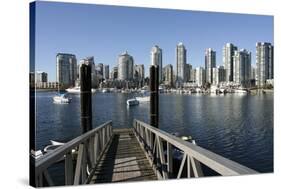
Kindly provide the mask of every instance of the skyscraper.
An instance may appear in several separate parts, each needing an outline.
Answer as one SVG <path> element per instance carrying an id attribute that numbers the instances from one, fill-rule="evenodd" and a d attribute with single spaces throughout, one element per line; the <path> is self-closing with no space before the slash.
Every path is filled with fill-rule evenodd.
<path id="1" fill-rule="evenodd" d="M 56 73 L 57 81 L 61 86 L 65 88 L 70 87 L 75 85 L 75 81 L 77 78 L 77 61 L 75 55 L 71 54 L 62 53 L 58 53 L 56 57 Z"/>
<path id="2" fill-rule="evenodd" d="M 190 80 L 191 82 L 195 82 L 196 80 L 196 69 L 192 69 L 191 72 Z"/>
<path id="3" fill-rule="evenodd" d="M 104 66 L 103 63 L 98 63 L 96 66 L 96 70 L 98 75 L 100 75 L 100 77 L 103 77 L 103 73 L 104 69 L 103 71 Z"/>
<path id="4" fill-rule="evenodd" d="M 274 62 L 273 51 L 273 47 L 271 44 L 271 43 L 262 42 L 258 42 L 257 44 L 256 42 L 256 64 L 257 68 L 256 72 L 257 78 L 257 84 L 259 87 L 263 87 L 266 83 L 266 80 L 269 79 L 273 79 L 274 77 L 273 70 Z"/>
<path id="5" fill-rule="evenodd" d="M 145 74 L 144 65 L 142 64 L 138 64 L 140 65 L 135 65 L 134 68 L 134 78 L 139 81 L 144 80 L 145 76 Z"/>
<path id="6" fill-rule="evenodd" d="M 206 82 L 210 82 L 208 83 L 212 84 L 213 78 L 213 68 L 217 67 L 216 66 L 216 52 L 214 51 L 210 48 L 209 48 L 205 50 L 205 62 L 206 78 Z"/>
<path id="7" fill-rule="evenodd" d="M 196 82 L 197 86 L 201 87 L 204 86 L 205 82 L 205 78 L 206 74 L 205 73 L 205 69 L 202 67 L 197 67 L 196 70 Z"/>
<path id="8" fill-rule="evenodd" d="M 251 53 L 248 51 L 244 49 L 239 50 L 241 51 L 236 50 L 233 57 L 233 81 L 237 84 L 239 84 L 243 86 L 249 86 L 251 77 Z"/>
<path id="9" fill-rule="evenodd" d="M 107 80 L 108 78 L 109 80 L 109 65 L 104 65 L 103 70 L 103 78 Z"/>
<path id="10" fill-rule="evenodd" d="M 96 72 L 95 67 L 94 58 L 92 55 L 91 57 L 87 57 L 84 59 L 80 60 L 80 65 L 84 64 L 88 64 L 91 65 L 91 73 L 92 87 L 97 87 L 98 85 L 98 81 Z"/>
<path id="11" fill-rule="evenodd" d="M 190 64 L 185 64 L 185 70 L 186 82 L 189 82 L 191 79 L 191 75 L 192 65 Z"/>
<path id="12" fill-rule="evenodd" d="M 183 82 L 186 82 L 186 70 L 185 72 L 186 64 L 186 49 L 182 42 L 181 42 L 177 45 L 176 50 L 176 81 L 178 86 L 182 86 Z"/>
<path id="13" fill-rule="evenodd" d="M 118 60 L 118 79 L 121 80 L 131 80 L 133 79 L 134 67 L 134 62 L 133 57 L 129 55 L 127 51 L 126 52 L 119 55 Z"/>
<path id="14" fill-rule="evenodd" d="M 230 82 L 233 81 L 233 61 L 234 51 L 238 48 L 231 43 L 226 43 L 224 47 L 223 48 L 223 64 L 226 71 L 226 79 L 225 77 L 226 82 Z"/>
<path id="15" fill-rule="evenodd" d="M 156 45 L 152 47 L 151 52 L 151 65 L 158 65 L 159 71 L 159 83 L 163 82 L 162 81 L 162 49 L 158 46 Z"/>
<path id="16" fill-rule="evenodd" d="M 225 70 L 223 66 L 219 66 L 219 67 L 212 68 L 213 72 L 213 77 L 212 84 L 215 85 L 219 85 L 220 83 L 225 81 Z"/>
<path id="17" fill-rule="evenodd" d="M 166 65 L 163 69 L 163 78 L 164 84 L 170 86 L 168 87 L 173 87 L 173 66 L 170 64 Z"/>
<path id="18" fill-rule="evenodd" d="M 118 66 L 117 66 L 113 67 L 113 68 L 110 74 L 110 78 L 113 80 L 118 79 Z"/>

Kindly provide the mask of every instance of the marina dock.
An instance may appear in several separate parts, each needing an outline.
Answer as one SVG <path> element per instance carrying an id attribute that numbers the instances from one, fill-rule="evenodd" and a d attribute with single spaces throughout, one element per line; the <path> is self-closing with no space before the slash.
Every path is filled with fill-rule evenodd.
<path id="1" fill-rule="evenodd" d="M 125 129 L 113 129 L 111 121 L 107 122 L 68 142 L 51 152 L 46 154 L 35 161 L 36 178 L 35 181 L 37 187 L 56 185 L 53 180 L 51 175 L 48 170 L 51 166 L 54 166 L 59 159 L 64 158 L 64 175 L 65 185 L 70 185 L 89 184 L 119 182 L 132 181 L 155 180 L 184 178 L 199 177 L 205 176 L 201 166 L 203 164 L 221 175 L 235 175 L 256 174 L 256 171 L 221 156 L 177 137 L 159 129 L 151 126 L 138 120 L 134 120 L 133 127 Z M 175 159 L 174 154 L 174 150 L 180 150 L 183 155 L 181 159 L 179 168 L 173 167 Z M 73 154 L 73 149 L 77 152 Z"/>

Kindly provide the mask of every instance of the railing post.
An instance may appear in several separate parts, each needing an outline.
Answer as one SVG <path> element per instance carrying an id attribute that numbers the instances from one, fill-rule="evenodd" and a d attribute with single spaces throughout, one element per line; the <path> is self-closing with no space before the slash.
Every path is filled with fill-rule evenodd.
<path id="1" fill-rule="evenodd" d="M 170 178 L 172 177 L 173 173 L 173 153 L 172 146 L 168 141 L 167 143 L 167 169 L 169 174 L 168 174 Z"/>
<path id="2" fill-rule="evenodd" d="M 67 153 L 66 152 L 65 161 L 65 185 L 72 185 L 73 183 L 73 167 L 72 156 L 71 151 Z"/>

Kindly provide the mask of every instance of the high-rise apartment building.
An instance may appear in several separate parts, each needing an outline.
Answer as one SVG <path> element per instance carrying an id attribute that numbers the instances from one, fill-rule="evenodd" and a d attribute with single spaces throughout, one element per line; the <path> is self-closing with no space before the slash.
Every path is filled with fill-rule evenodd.
<path id="1" fill-rule="evenodd" d="M 274 72 L 273 68 L 274 64 L 274 56 L 273 58 L 274 53 L 273 51 L 274 49 L 272 44 L 271 46 L 271 43 L 262 42 L 258 42 L 257 44 L 256 42 L 256 62 L 257 70 L 256 68 L 257 81 L 257 85 L 260 87 L 264 87 L 267 79 L 273 79 L 274 77 Z"/>
<path id="2" fill-rule="evenodd" d="M 176 81 L 178 86 L 182 86 L 183 82 L 186 82 L 186 70 L 185 72 L 186 67 L 187 57 L 186 53 L 186 49 L 183 43 L 181 42 L 177 45 L 176 50 Z"/>
<path id="3" fill-rule="evenodd" d="M 118 60 L 118 79 L 121 80 L 133 80 L 134 70 L 134 61 L 132 56 L 128 54 L 127 50 L 126 52 L 119 55 Z"/>
<path id="4" fill-rule="evenodd" d="M 223 48 L 223 63 L 225 70 L 226 76 L 225 80 L 227 81 L 225 82 L 232 82 L 233 80 L 233 58 L 235 50 L 237 50 L 237 47 L 235 46 L 231 43 L 226 43 L 224 47 Z"/>
<path id="5" fill-rule="evenodd" d="M 144 65 L 142 64 L 138 64 L 140 65 L 135 65 L 134 68 L 134 78 L 139 81 L 144 80 L 145 76 L 145 74 Z"/>
<path id="6" fill-rule="evenodd" d="M 205 50 L 205 64 L 206 78 L 206 82 L 210 83 L 211 85 L 213 81 L 213 68 L 217 67 L 216 66 L 216 52 L 210 48 L 209 48 Z"/>
<path id="7" fill-rule="evenodd" d="M 237 84 L 239 84 L 243 86 L 248 86 L 250 85 L 251 73 L 251 52 L 248 51 L 244 49 L 239 50 L 241 51 L 235 51 L 233 58 L 233 81 Z"/>
<path id="8" fill-rule="evenodd" d="M 56 57 L 56 72 L 57 82 L 64 88 L 70 87 L 75 85 L 75 82 L 77 78 L 77 63 L 76 56 L 72 54 L 62 53 L 58 53 Z"/>
<path id="9" fill-rule="evenodd" d="M 196 79 L 195 83 L 196 81 L 197 86 L 201 87 L 204 86 L 206 80 L 205 78 L 206 74 L 205 73 L 205 69 L 202 67 L 197 67 L 196 70 Z"/>
<path id="10" fill-rule="evenodd" d="M 109 80 L 109 65 L 104 65 L 103 70 L 103 78 L 107 80 L 108 78 Z"/>
<path id="11" fill-rule="evenodd" d="M 151 65 L 158 65 L 159 71 L 159 83 L 163 82 L 162 81 L 162 49 L 158 46 L 156 45 L 152 47 L 151 52 Z"/>
<path id="12" fill-rule="evenodd" d="M 170 64 L 166 65 L 163 69 L 163 78 L 164 84 L 170 87 L 173 87 L 173 66 Z"/>

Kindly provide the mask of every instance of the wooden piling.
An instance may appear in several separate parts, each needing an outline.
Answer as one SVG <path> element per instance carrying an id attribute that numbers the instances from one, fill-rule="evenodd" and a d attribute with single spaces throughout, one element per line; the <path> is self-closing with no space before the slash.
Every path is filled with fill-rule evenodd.
<path id="1" fill-rule="evenodd" d="M 86 133 L 88 131 L 92 129 L 92 112 L 91 85 L 91 64 L 85 63 L 83 63 L 80 68 L 80 93 L 81 115 L 81 121 L 82 133 Z"/>
<path id="2" fill-rule="evenodd" d="M 156 65 L 152 65 L 150 68 L 150 124 L 153 126 L 158 128 L 159 112 L 159 107 L 158 109 L 159 103 L 159 92 L 158 94 L 159 86 L 159 67 Z"/>

